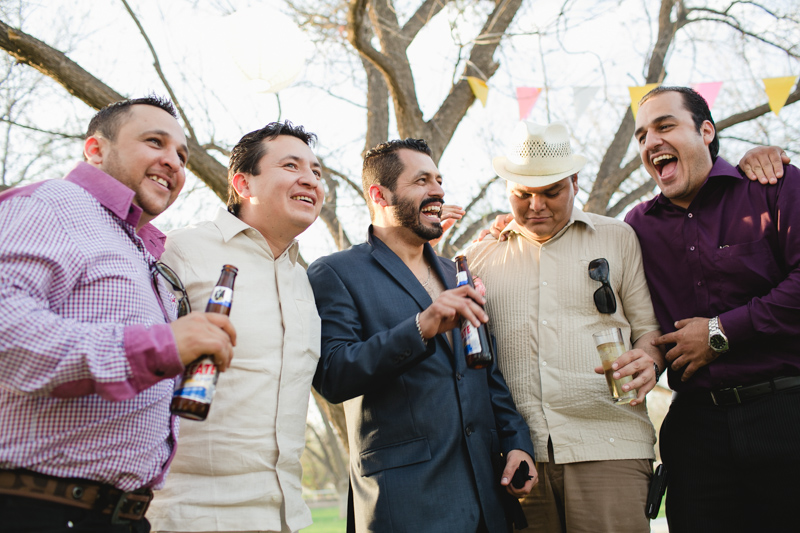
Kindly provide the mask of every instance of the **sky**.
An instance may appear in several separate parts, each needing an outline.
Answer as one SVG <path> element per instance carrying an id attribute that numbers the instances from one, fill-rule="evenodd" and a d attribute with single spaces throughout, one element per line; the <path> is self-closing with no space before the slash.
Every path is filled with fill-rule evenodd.
<path id="1" fill-rule="evenodd" d="M 359 179 L 365 117 L 363 82 L 358 75 L 358 62 L 333 45 L 316 45 L 277 12 L 287 11 L 282 0 L 249 1 L 129 0 L 156 49 L 166 77 L 175 88 L 180 103 L 187 109 L 200 139 L 231 147 L 243 134 L 276 119 L 289 119 L 320 135 L 316 151 L 331 166 Z M 590 159 L 581 177 L 581 187 L 588 187 L 603 152 L 629 104 L 627 86 L 644 84 L 644 54 L 654 38 L 651 23 L 658 14 L 653 0 L 578 0 L 562 3 L 534 0 L 524 3 L 511 32 L 494 58 L 502 65 L 491 81 L 488 105 L 473 104 L 440 162 L 447 201 L 465 205 L 487 179 L 492 178 L 491 158 L 502 153 L 518 117 L 515 89 L 521 86 L 545 87 L 529 119 L 539 123 L 564 120 L 573 133 L 573 149 Z M 70 58 L 123 94 L 136 96 L 153 91 L 165 92 L 152 67 L 153 59 L 146 44 L 121 1 L 100 2 L 41 0 L 29 4 L 21 29 L 65 51 Z M 767 101 L 757 81 L 762 77 L 800 75 L 799 64 L 761 46 L 740 44 L 723 28 L 683 34 L 670 56 L 666 83 L 681 85 L 709 81 L 725 82 L 712 112 L 719 118 Z M 470 39 L 476 25 L 458 18 L 456 12 L 448 8 L 431 21 L 408 50 L 422 109 L 427 119 L 437 110 L 463 66 L 453 67 L 459 55 L 458 42 Z M 221 202 L 196 180 L 188 180 L 186 190 L 174 207 L 155 221 L 164 230 L 213 217 Z M 800 106 L 791 106 L 778 117 L 765 117 L 755 130 L 733 131 L 732 135 L 799 149 L 796 132 L 800 117 Z M 275 95 L 257 92 L 259 83 L 245 83 L 235 64 L 252 65 L 261 56 L 261 72 L 301 70 L 295 82 Z M 368 216 L 363 203 L 353 196 L 341 199 L 339 215 L 354 243 L 364 239 Z M 302 253 L 308 262 L 335 249 L 324 225 L 319 221 L 300 237 Z M 63 122 L 58 107 L 43 101 L 35 117 L 36 123 L 56 130 Z M 584 85 L 600 88 L 583 115 L 574 115 L 573 90 Z M 503 208 L 506 204 L 503 184 L 496 184 L 483 207 Z M 73 101 L 67 110 L 85 125 L 93 111 Z M 774 29 L 768 19 L 749 21 L 762 36 Z M 490 4 L 461 2 L 457 5 L 484 12 Z M 397 5 L 401 19 L 415 3 L 399 0 Z M 722 144 L 741 154 L 747 146 L 732 140 Z M 792 4 L 786 0 L 773 0 L 774 8 Z M 65 101 L 55 87 L 52 101 Z M 5 10 L 18 3 L 4 0 L 0 4 Z M 562 7 L 570 14 L 559 18 Z"/>

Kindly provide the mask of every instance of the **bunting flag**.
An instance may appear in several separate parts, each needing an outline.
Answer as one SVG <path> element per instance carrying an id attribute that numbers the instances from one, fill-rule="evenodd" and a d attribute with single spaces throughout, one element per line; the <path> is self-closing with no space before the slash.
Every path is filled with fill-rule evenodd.
<path id="1" fill-rule="evenodd" d="M 786 103 L 792 87 L 797 79 L 796 76 L 787 76 L 789 77 L 766 78 L 762 79 L 768 98 L 770 108 L 777 116 Z"/>
<path id="2" fill-rule="evenodd" d="M 653 83 L 642 86 L 628 87 L 629 92 L 631 101 L 631 108 L 633 116 L 635 120 L 638 110 L 639 102 L 643 96 L 653 89 L 659 86 L 659 83 Z"/>
<path id="3" fill-rule="evenodd" d="M 484 108 L 486 105 L 488 94 L 488 87 L 486 83 L 479 78 L 475 77 L 467 77 L 467 80 L 472 91 L 476 98 L 481 101 Z"/>
<path id="4" fill-rule="evenodd" d="M 526 119 L 535 105 L 542 90 L 542 88 L 530 87 L 517 87 L 516 92 L 519 109 L 519 116 L 520 120 Z"/>
<path id="5" fill-rule="evenodd" d="M 592 87 L 589 86 L 585 87 L 573 87 L 573 102 L 575 113 L 575 120 L 579 119 L 587 109 L 590 102 L 600 88 L 596 86 Z"/>
<path id="6" fill-rule="evenodd" d="M 691 87 L 705 99 L 710 110 L 713 106 L 723 82 L 708 82 L 706 83 L 701 83 L 693 84 Z"/>

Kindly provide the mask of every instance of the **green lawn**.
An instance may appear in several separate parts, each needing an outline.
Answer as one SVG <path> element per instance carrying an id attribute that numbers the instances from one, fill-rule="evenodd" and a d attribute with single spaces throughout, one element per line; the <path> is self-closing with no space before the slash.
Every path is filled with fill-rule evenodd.
<path id="1" fill-rule="evenodd" d="M 305 533 L 344 533 L 346 530 L 346 519 L 339 519 L 339 509 L 338 504 L 330 507 L 315 508 L 311 509 L 313 524 L 309 527 L 302 530 Z"/>

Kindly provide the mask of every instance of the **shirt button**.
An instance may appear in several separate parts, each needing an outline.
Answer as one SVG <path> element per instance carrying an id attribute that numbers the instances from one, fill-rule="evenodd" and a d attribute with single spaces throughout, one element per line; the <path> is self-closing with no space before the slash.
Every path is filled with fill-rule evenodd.
<path id="1" fill-rule="evenodd" d="M 542 361 L 542 366 L 547 366 L 547 362 L 546 361 Z"/>
<path id="2" fill-rule="evenodd" d="M 693 214 L 692 213 L 688 213 L 688 218 L 693 218 Z"/>
<path id="3" fill-rule="evenodd" d="M 546 320 L 542 320 L 542 324 L 545 325 L 547 325 L 547 321 Z"/>
<path id="4" fill-rule="evenodd" d="M 543 404 L 546 406 L 544 407 L 550 408 L 550 404 L 548 403 Z"/>
<path id="5" fill-rule="evenodd" d="M 471 425 L 468 425 L 465 431 L 467 436 L 469 436 L 473 433 L 473 429 Z"/>
<path id="6" fill-rule="evenodd" d="M 541 285 L 546 286 L 547 284 L 547 282 L 545 281 L 541 283 L 543 284 Z"/>
<path id="7" fill-rule="evenodd" d="M 694 251 L 695 250 L 695 246 L 690 246 L 690 251 Z"/>
<path id="8" fill-rule="evenodd" d="M 462 379 L 462 375 L 459 373 L 457 373 L 456 376 L 457 380 L 461 380 Z"/>
<path id="9" fill-rule="evenodd" d="M 703 282 L 701 281 L 699 282 L 697 282 L 697 286 L 702 286 Z"/>
<path id="10" fill-rule="evenodd" d="M 546 415 L 542 415 L 542 418 L 546 420 Z"/>
<path id="11" fill-rule="evenodd" d="M 610 437 L 609 442 L 613 443 L 615 440 L 614 438 L 611 438 Z"/>

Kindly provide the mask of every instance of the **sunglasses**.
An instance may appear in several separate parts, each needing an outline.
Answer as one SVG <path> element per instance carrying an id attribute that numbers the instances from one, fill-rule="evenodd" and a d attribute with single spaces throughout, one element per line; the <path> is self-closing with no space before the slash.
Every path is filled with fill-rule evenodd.
<path id="1" fill-rule="evenodd" d="M 598 258 L 589 263 L 588 271 L 591 279 L 602 283 L 602 286 L 595 291 L 593 296 L 595 305 L 600 313 L 608 314 L 612 314 L 616 312 L 616 300 L 612 288 L 609 283 L 609 266 L 608 261 L 604 258 Z"/>
<path id="2" fill-rule="evenodd" d="M 182 282 L 176 273 L 167 265 L 159 261 L 153 264 L 151 269 L 154 285 L 158 292 L 158 286 L 156 274 L 160 274 L 172 287 L 175 291 L 180 293 L 181 296 L 177 303 L 178 309 L 178 318 L 186 315 L 191 312 L 191 308 L 185 288 Z"/>

